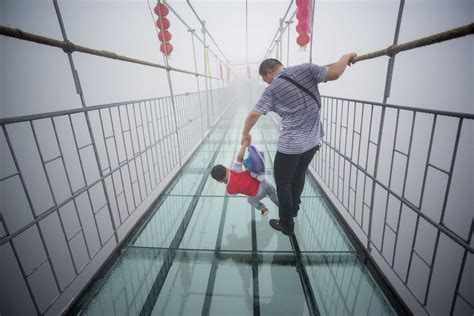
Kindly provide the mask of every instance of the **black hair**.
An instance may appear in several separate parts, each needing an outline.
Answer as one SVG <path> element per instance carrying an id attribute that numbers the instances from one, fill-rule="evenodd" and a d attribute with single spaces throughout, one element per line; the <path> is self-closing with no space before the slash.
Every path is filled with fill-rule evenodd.
<path id="1" fill-rule="evenodd" d="M 260 76 L 263 76 L 268 70 L 272 70 L 279 65 L 283 65 L 282 64 L 279 60 L 271 58 L 265 60 L 260 64 L 259 71 Z"/>
<path id="2" fill-rule="evenodd" d="M 212 168 L 211 173 L 212 178 L 213 178 L 218 181 L 222 181 L 225 177 L 227 172 L 227 169 L 222 165 L 216 165 Z"/>

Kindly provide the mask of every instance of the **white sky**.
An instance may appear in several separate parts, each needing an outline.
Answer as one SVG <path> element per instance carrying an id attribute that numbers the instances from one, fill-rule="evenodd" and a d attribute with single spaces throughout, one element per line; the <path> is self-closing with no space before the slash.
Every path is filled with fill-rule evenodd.
<path id="1" fill-rule="evenodd" d="M 399 54 L 396 61 L 390 103 L 463 112 L 474 112 L 473 105 L 474 42 L 472 36 Z M 76 93 L 66 55 L 59 49 L 9 38 L 1 36 L 0 41 L 1 117 L 5 117 L 78 107 L 81 101 Z M 76 44 L 115 52 L 119 54 L 164 64 L 159 48 L 153 21 L 146 1 L 78 1 L 58 1 L 69 39 Z M 313 62 L 323 64 L 335 61 L 344 53 L 352 51 L 362 54 L 386 47 L 392 43 L 399 1 L 374 1 L 316 1 L 313 46 Z M 168 95 L 169 91 L 164 71 L 78 53 L 74 53 L 73 58 L 78 71 L 87 105 L 92 105 Z M 470 23 L 474 20 L 474 2 L 470 0 L 414 1 L 406 0 L 399 42 L 404 42 Z M 245 61 L 245 1 L 190 1 L 229 61 Z M 321 85 L 322 94 L 382 102 L 388 57 L 383 57 L 355 65 L 338 81 Z M 58 39 L 62 39 L 52 0 L 23 1 L 0 2 L 0 24 Z M 248 1 L 249 37 L 249 61 L 256 62 L 261 60 L 266 52 L 290 1 Z M 184 25 L 170 12 L 173 52 L 170 62 L 173 67 L 194 70 L 191 36 Z M 283 37 L 283 63 L 292 65 L 309 61 L 309 49 L 302 52 L 295 42 L 295 22 L 290 29 L 290 51 L 287 59 L 287 32 Z M 202 36 L 199 24 L 186 2 L 169 0 L 170 4 L 183 19 Z M 197 89 L 194 76 L 173 73 L 173 88 L 175 93 L 193 92 Z M 199 72 L 204 73 L 204 60 L 202 43 L 195 41 Z M 236 78 L 244 77 L 245 67 L 235 67 Z M 215 58 L 211 54 L 211 71 L 218 76 Z M 251 73 L 256 77 L 258 64 L 253 64 Z M 218 54 L 217 49 L 211 44 L 211 49 Z M 156 1 L 149 1 L 152 8 Z"/>

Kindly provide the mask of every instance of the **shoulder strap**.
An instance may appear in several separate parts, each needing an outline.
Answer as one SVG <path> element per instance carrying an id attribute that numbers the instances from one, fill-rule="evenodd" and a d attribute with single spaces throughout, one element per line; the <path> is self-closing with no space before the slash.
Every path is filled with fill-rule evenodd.
<path id="1" fill-rule="evenodd" d="M 291 78 L 283 74 L 278 77 L 281 78 L 291 83 L 310 96 L 315 100 L 317 105 L 319 109 L 320 107 L 319 101 L 315 95 L 306 88 Z"/>

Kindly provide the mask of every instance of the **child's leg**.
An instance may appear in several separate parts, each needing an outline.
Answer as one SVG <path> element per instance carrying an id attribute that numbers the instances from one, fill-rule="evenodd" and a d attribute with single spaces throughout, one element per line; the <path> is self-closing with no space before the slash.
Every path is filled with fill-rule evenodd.
<path id="1" fill-rule="evenodd" d="M 264 209 L 265 207 L 265 205 L 264 204 L 260 202 L 261 198 L 262 197 L 258 195 L 251 197 L 249 196 L 247 200 L 253 207 L 260 211 Z"/>
<path id="2" fill-rule="evenodd" d="M 265 191 L 266 193 L 273 202 L 278 206 L 279 206 L 278 198 L 277 193 L 275 188 L 272 184 L 265 180 L 260 184 L 265 186 Z"/>

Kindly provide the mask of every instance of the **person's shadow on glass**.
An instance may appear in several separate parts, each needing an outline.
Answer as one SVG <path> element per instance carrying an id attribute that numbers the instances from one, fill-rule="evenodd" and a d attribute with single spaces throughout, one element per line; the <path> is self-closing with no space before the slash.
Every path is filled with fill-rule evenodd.
<path id="1" fill-rule="evenodd" d="M 298 273 L 296 269 L 296 258 L 293 252 L 287 252 L 283 253 L 274 253 L 269 263 L 265 263 L 259 267 L 259 281 L 260 315 L 307 315 L 308 312 L 303 291 Z M 277 236 L 277 247 L 276 251 L 288 250 L 283 247 L 288 244 L 288 237 L 280 233 L 275 233 Z"/>
<path id="2" fill-rule="evenodd" d="M 305 303 L 304 295 L 296 266 L 295 256 L 293 252 L 288 252 L 288 241 L 288 237 L 271 229 L 262 223 L 257 223 L 256 228 L 259 243 L 258 248 L 263 250 L 275 237 L 277 244 L 276 252 L 286 250 L 287 252 L 281 253 L 276 253 L 272 255 L 264 254 L 263 264 L 259 259 L 258 270 L 258 286 L 259 290 L 258 297 L 261 315 L 303 315 L 308 313 Z M 248 313 L 253 314 L 253 274 L 251 268 L 252 264 L 251 257 L 242 256 L 242 254 L 237 254 L 231 258 L 236 262 L 239 275 L 242 279 L 243 291 L 245 295 L 246 304 L 249 308 Z M 251 222 L 248 222 L 246 233 L 239 237 L 235 232 L 235 225 L 232 225 L 232 231 L 224 236 L 227 244 L 225 248 L 235 250 L 244 249 L 248 249 L 249 238 L 251 240 Z"/>

